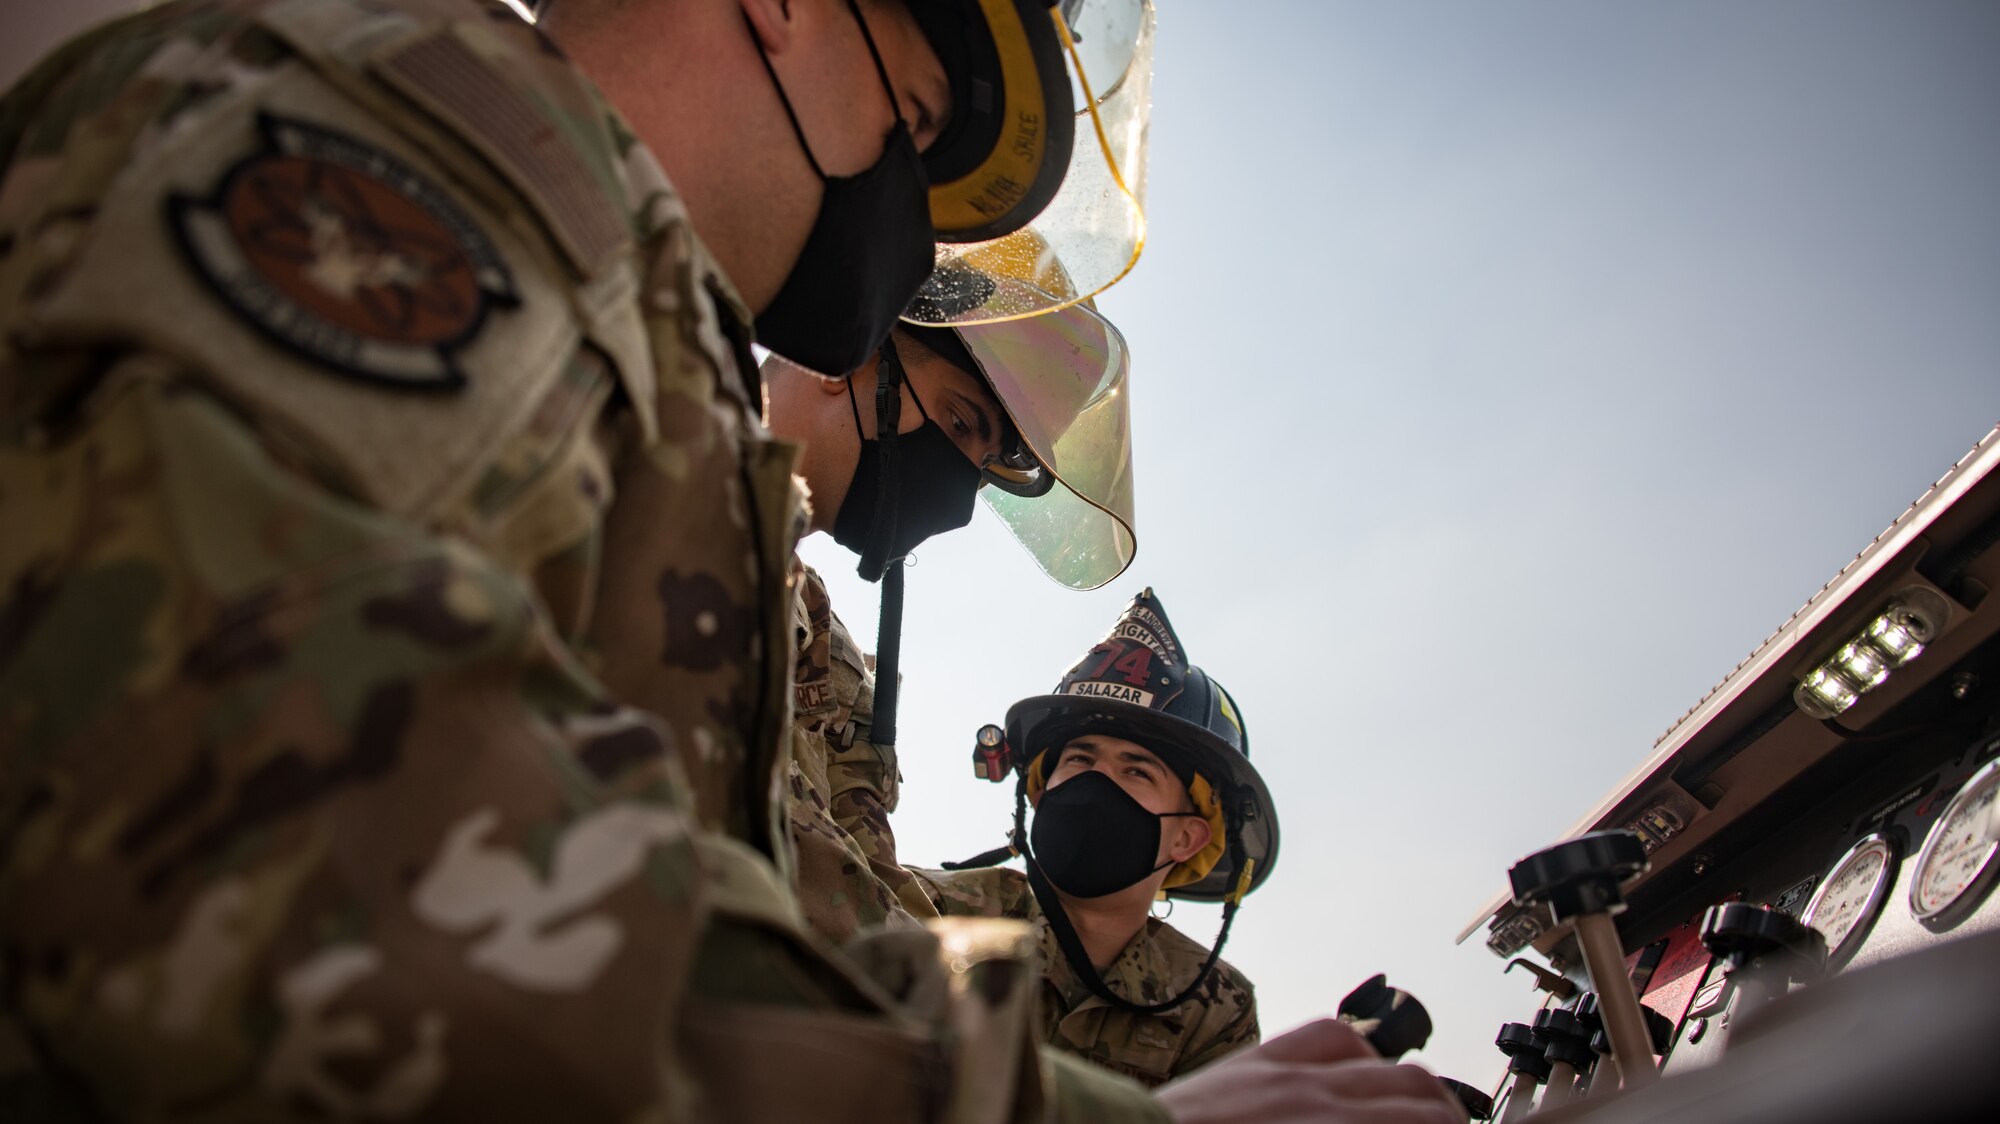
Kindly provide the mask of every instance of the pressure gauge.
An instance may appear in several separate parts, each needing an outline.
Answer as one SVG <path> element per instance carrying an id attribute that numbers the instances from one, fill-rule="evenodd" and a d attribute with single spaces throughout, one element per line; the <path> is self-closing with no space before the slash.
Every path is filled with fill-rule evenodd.
<path id="1" fill-rule="evenodd" d="M 1898 859 L 1898 848 L 1892 837 L 1879 832 L 1862 838 L 1834 864 L 1799 918 L 1819 931 L 1827 943 L 1827 972 L 1837 971 L 1858 951 L 1880 912 L 1894 881 Z"/>
<path id="2" fill-rule="evenodd" d="M 1914 868 L 1909 901 L 1915 919 L 1936 932 L 1954 927 L 1975 911 L 2000 872 L 2000 862 L 1994 861 L 2000 844 L 1996 837 L 1996 796 L 2000 794 L 2000 759 L 1983 765 L 1959 788 L 1929 832 Z"/>

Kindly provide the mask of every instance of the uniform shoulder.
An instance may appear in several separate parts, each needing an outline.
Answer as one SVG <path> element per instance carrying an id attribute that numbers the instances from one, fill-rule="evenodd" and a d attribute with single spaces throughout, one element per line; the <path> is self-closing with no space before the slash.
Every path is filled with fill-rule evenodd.
<path id="1" fill-rule="evenodd" d="M 537 30 L 502 5 L 463 0 L 249 0 L 226 4 L 183 1 L 106 26 L 53 56 L 7 99 L 0 124 L 0 319 L 24 351 L 58 352 L 79 340 L 116 340 L 174 359 L 189 379 L 228 401 L 314 478 L 400 517 L 497 526 L 549 463 L 519 450 L 567 448 L 558 439 L 619 383 L 632 403 L 652 404 L 665 361 L 653 352 L 635 274 L 671 279 L 708 355 L 729 355 L 700 292 L 709 261 L 692 237 L 634 254 L 641 233 L 686 220 L 663 175 L 591 84 Z M 36 424 L 94 376 L 42 360 L 1 390 L 8 426 Z M 688 347 L 687 372 L 706 369 Z M 640 409 L 651 440 L 656 415 Z"/>

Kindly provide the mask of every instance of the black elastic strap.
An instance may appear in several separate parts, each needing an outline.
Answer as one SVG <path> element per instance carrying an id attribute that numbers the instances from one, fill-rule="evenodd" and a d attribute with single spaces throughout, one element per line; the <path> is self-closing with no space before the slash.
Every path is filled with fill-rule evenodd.
<path id="1" fill-rule="evenodd" d="M 1030 886 L 1042 908 L 1066 960 L 1093 993 L 1116 1006 L 1141 1014 L 1159 1014 L 1176 1008 L 1189 999 L 1203 986 L 1219 958 L 1238 908 L 1238 902 L 1230 901 L 1225 904 L 1222 926 L 1216 942 L 1197 976 L 1185 990 L 1168 1000 L 1153 1004 L 1137 1003 L 1113 992 L 1095 967 L 1053 889 L 1042 874 L 1038 863 L 1028 858 L 1027 870 Z"/>
<path id="2" fill-rule="evenodd" d="M 892 131 L 896 121 L 901 119 L 901 109 L 885 65 L 880 55 L 875 41 L 856 0 L 847 0 L 847 6 L 856 21 L 871 56 L 880 81 L 892 109 Z"/>
<path id="3" fill-rule="evenodd" d="M 781 94 L 780 100 L 806 158 L 818 177 L 823 181 L 828 178 L 815 156 L 786 92 L 758 38 L 754 24 L 745 11 L 744 18 L 759 56 L 774 86 Z M 847 6 L 857 23 L 892 111 L 891 132 L 901 117 L 900 104 L 872 34 L 855 0 L 848 0 Z"/>
<path id="4" fill-rule="evenodd" d="M 878 625 L 874 711 L 869 740 L 884 750 L 894 749 L 897 737 L 897 710 L 899 699 L 900 642 L 904 604 L 904 566 L 900 559 L 891 561 L 883 578 L 880 616 Z"/>
<path id="5" fill-rule="evenodd" d="M 1021 852 L 1011 841 L 1009 844 L 986 851 L 966 859 L 954 862 L 949 860 L 940 864 L 942 868 L 949 871 L 990 868 L 1002 864 Z"/>
<path id="6" fill-rule="evenodd" d="M 857 572 L 866 581 L 881 580 L 893 559 L 887 556 L 896 535 L 898 521 L 899 465 L 897 453 L 901 408 L 901 388 L 904 382 L 904 371 L 892 332 L 881 344 L 876 372 L 875 403 L 879 469 L 874 517 Z M 878 635 L 878 658 L 887 641 Z M 860 435 L 857 412 L 857 440 Z M 900 605 L 897 620 L 900 629 Z"/>
<path id="7" fill-rule="evenodd" d="M 904 567 L 902 558 L 886 558 L 897 531 L 900 463 L 896 455 L 904 371 L 892 334 L 882 342 L 876 377 L 876 433 L 880 463 L 875 521 L 858 570 L 865 580 L 881 579 L 882 589 L 877 638 L 876 680 L 871 741 L 885 749 L 893 749 L 896 742 L 900 679 L 900 643 L 904 610 Z"/>
<path id="8" fill-rule="evenodd" d="M 752 42 L 774 86 L 780 94 L 780 101 L 795 133 L 801 149 L 817 177 L 823 181 L 828 179 L 816 158 L 793 108 L 791 101 L 757 37 L 756 28 L 746 11 L 742 16 L 752 38 Z"/>

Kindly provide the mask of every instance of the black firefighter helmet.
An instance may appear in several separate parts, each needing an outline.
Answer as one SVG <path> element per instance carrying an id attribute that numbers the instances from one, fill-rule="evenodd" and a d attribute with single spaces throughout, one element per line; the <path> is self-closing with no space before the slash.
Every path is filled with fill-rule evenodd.
<path id="1" fill-rule="evenodd" d="M 1155 754 L 1180 777 L 1212 828 L 1210 846 L 1169 873 L 1165 896 L 1203 901 L 1225 901 L 1255 890 L 1271 873 L 1279 845 L 1278 823 L 1272 797 L 1250 759 L 1247 730 L 1232 697 L 1216 681 L 1191 662 L 1150 587 L 1134 598 L 1110 633 L 1065 674 L 1051 694 L 1022 699 L 1008 710 L 1005 735 L 1024 774 L 1027 795 L 1038 798 L 1055 751 L 1079 736 L 1101 734 L 1130 740 Z"/>

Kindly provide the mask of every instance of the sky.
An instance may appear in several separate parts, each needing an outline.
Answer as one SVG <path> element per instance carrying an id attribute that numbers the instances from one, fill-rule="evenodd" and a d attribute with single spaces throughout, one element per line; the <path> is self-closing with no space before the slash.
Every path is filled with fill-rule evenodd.
<path id="1" fill-rule="evenodd" d="M 1049 583 L 983 506 L 971 527 L 918 550 L 904 636 L 902 855 L 921 864 L 970 855 L 1002 841 L 1011 791 L 971 776 L 972 733 L 1018 698 L 1047 691 L 1145 585 L 1155 587 L 1191 655 L 1235 694 L 1279 813 L 1283 845 L 1270 881 L 1246 902 L 1225 956 L 1255 981 L 1267 1034 L 1332 1011 L 1342 994 L 1376 971 L 1423 999 L 1438 1025 L 1424 1062 L 1487 1088 L 1499 1077 L 1494 1030 L 1531 1012 L 1537 997 L 1477 940 L 1452 944 L 1519 857 L 1550 843 L 1639 763 L 1660 735 L 2000 419 L 2000 7 L 1981 2 L 1792 0 L 1461 0 L 1160 2 L 1145 257 L 1100 303 L 1132 346 L 1139 554 L 1131 571 L 1101 591 L 1078 595 Z M 62 25 L 120 5 L 7 3 L 0 71 L 11 76 Z M 875 588 L 853 578 L 853 558 L 822 536 L 803 551 L 829 577 L 836 605 L 864 643 L 874 634 Z M 1170 920 L 1207 943 L 1218 911 L 1181 904 Z"/>
<path id="2" fill-rule="evenodd" d="M 909 862 L 968 857 L 1003 840 L 1012 790 L 971 776 L 972 733 L 1021 697 L 1046 692 L 1145 585 L 1156 589 L 1191 655 L 1235 694 L 1278 808 L 1283 844 L 1270 881 L 1246 902 L 1224 956 L 1255 980 L 1267 1035 L 1323 1013 L 1375 971 L 1423 999 L 1438 1026 L 1423 1062 L 1489 1089 L 1500 1075 L 1493 1033 L 1532 1012 L 1539 997 L 1475 938 L 1452 944 L 1522 856 L 1554 841 L 1647 755 L 1656 739 L 1994 425 L 2000 413 L 2000 11 L 1983 3 L 1693 2 L 1160 2 L 1149 174 L 1149 245 L 1136 271 L 1099 301 L 1131 343 L 1139 554 L 1126 576 L 1089 595 L 1049 583 L 982 505 L 972 527 L 923 546 L 909 575 L 900 742 L 906 786 L 894 826 Z M 821 536 L 803 551 L 830 578 L 836 606 L 865 644 L 875 629 L 876 588 L 853 578 L 853 557 Z M 1170 921 L 1206 944 L 1219 911 L 1180 904 Z"/>

